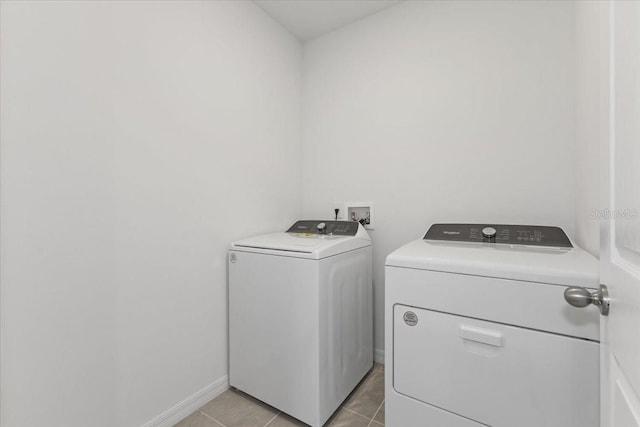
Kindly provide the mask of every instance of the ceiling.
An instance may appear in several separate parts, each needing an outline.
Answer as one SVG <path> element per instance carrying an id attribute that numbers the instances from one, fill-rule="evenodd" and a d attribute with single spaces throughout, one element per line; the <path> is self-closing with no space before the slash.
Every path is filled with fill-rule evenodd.
<path id="1" fill-rule="evenodd" d="M 266 12 L 300 40 L 305 41 L 336 29 L 398 3 L 401 0 L 275 0 L 253 0 Z"/>

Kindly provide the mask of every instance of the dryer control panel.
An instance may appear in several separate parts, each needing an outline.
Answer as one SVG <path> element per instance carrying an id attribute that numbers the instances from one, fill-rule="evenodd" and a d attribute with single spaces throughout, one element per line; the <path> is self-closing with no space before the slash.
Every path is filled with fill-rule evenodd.
<path id="1" fill-rule="evenodd" d="M 573 247 L 567 235 L 561 228 L 549 226 L 517 225 L 473 224 L 433 224 L 424 236 L 425 240 L 451 241 L 458 242 L 481 242 L 536 246 L 571 248 Z"/>
<path id="2" fill-rule="evenodd" d="M 351 221 L 312 220 L 301 220 L 292 225 L 286 232 L 295 233 L 318 234 L 323 235 L 328 234 L 343 236 L 353 236 L 357 235 L 359 223 Z"/>

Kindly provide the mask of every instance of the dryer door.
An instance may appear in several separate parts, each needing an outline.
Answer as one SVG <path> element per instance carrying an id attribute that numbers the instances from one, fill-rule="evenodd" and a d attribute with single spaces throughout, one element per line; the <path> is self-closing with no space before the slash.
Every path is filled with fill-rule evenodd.
<path id="1" fill-rule="evenodd" d="M 598 389 L 599 343 L 591 341 L 448 314 L 398 304 L 394 308 L 394 326 L 393 387 L 397 392 L 451 412 L 494 427 L 595 427 L 599 426 Z"/>

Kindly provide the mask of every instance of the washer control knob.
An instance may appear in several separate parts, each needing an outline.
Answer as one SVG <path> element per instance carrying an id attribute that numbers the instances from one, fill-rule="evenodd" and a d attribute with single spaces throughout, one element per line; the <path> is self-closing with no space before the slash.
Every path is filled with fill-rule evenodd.
<path id="1" fill-rule="evenodd" d="M 482 233 L 483 237 L 488 238 L 495 238 L 497 232 L 495 228 L 491 227 L 486 227 L 482 229 Z"/>
<path id="2" fill-rule="evenodd" d="M 326 224 L 324 222 L 320 222 L 322 223 L 317 224 L 317 228 L 319 232 L 323 234 L 326 233 Z"/>

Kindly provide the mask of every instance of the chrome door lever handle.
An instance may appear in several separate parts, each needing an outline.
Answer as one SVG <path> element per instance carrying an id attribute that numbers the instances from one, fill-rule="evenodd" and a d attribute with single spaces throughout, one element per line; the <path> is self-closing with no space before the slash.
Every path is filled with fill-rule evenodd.
<path id="1" fill-rule="evenodd" d="M 598 290 L 592 292 L 583 287 L 569 287 L 564 292 L 564 298 L 572 306 L 581 308 L 586 307 L 592 304 L 597 306 L 603 316 L 607 316 L 609 312 L 610 300 L 607 288 L 605 285 L 600 285 Z"/>

